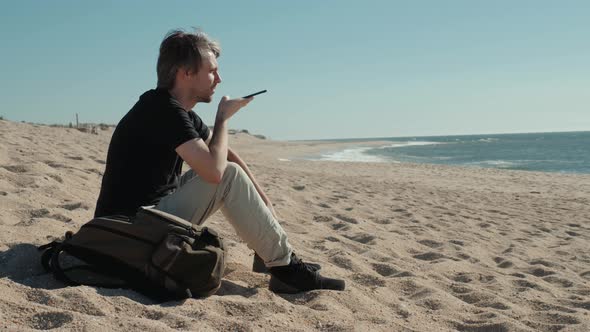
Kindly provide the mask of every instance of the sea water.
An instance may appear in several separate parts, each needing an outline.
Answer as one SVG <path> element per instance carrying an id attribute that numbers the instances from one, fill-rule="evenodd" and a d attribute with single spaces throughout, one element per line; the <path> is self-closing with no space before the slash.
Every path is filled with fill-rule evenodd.
<path id="1" fill-rule="evenodd" d="M 399 137 L 383 138 L 334 140 L 341 142 L 356 142 L 357 146 L 336 151 L 330 151 L 310 159 L 338 161 L 373 162 L 404 162 L 470 166 L 533 171 L 572 173 L 590 173 L 590 132 L 564 132 L 556 133 L 495 134 L 491 135 L 443 136 L 415 137 Z M 379 147 L 367 147 L 359 146 L 358 142 L 375 140 L 392 142 Z"/>

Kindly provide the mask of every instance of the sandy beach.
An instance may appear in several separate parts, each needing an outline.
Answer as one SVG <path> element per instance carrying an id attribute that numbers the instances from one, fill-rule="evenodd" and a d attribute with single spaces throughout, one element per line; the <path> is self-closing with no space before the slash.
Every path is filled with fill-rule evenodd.
<path id="1" fill-rule="evenodd" d="M 344 292 L 316 291 L 292 295 L 274 294 L 267 289 L 269 276 L 251 272 L 253 252 L 242 243 L 219 212 L 205 223 L 222 234 L 229 249 L 226 273 L 221 289 L 213 297 L 157 304 L 138 293 L 129 290 L 65 286 L 43 271 L 36 247 L 74 231 L 91 219 L 99 190 L 112 128 L 92 134 L 70 129 L 0 120 L 0 330 L 15 331 L 54 329 L 69 331 L 315 331 L 590 331 L 590 176 L 417 164 L 332 162 L 304 160 L 303 156 L 347 146 L 352 143 L 267 141 L 244 133 L 230 135 L 230 145 L 242 156 L 272 199 L 281 222 L 301 259 L 322 264 L 324 274 L 347 280 L 347 288 Z"/>

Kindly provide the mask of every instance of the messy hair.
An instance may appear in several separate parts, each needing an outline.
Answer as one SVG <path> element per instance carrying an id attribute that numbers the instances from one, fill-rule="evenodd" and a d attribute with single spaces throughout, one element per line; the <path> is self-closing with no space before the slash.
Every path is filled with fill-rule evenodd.
<path id="1" fill-rule="evenodd" d="M 160 88 L 170 89 L 174 87 L 177 70 L 183 67 L 189 70 L 196 72 L 200 69 L 202 56 L 208 52 L 212 52 L 217 59 L 222 51 L 218 42 L 209 38 L 205 33 L 197 28 L 194 33 L 189 33 L 182 30 L 174 30 L 169 32 L 165 37 L 160 46 L 159 55 L 157 63 L 157 75 L 158 79 L 157 86 Z"/>

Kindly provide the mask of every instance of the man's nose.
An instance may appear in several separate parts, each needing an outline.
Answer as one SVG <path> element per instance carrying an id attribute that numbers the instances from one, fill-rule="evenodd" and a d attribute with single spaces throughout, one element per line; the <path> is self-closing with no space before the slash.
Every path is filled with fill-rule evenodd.
<path id="1" fill-rule="evenodd" d="M 218 72 L 217 74 L 216 72 L 216 78 L 217 84 L 221 83 L 222 81 L 221 77 Z"/>

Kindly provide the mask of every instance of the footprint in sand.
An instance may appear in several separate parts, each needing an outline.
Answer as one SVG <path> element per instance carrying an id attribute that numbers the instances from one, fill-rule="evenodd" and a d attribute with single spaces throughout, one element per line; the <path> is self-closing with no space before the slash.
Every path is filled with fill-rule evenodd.
<path id="1" fill-rule="evenodd" d="M 499 257 L 495 257 L 493 261 L 497 263 L 497 267 L 502 268 L 509 268 L 513 266 L 514 264 L 510 261 L 503 259 L 505 258 Z"/>
<path id="2" fill-rule="evenodd" d="M 546 267 L 550 267 L 554 268 L 556 267 L 560 267 L 560 266 L 552 262 L 546 260 L 540 259 L 537 259 L 527 262 L 531 265 L 542 265 Z"/>
<path id="3" fill-rule="evenodd" d="M 417 241 L 419 243 L 425 246 L 432 248 L 439 248 L 444 245 L 443 244 L 443 243 L 428 239 L 426 239 Z"/>
<path id="4" fill-rule="evenodd" d="M 337 255 L 330 258 L 330 262 L 331 262 L 337 266 L 342 268 L 346 270 L 352 271 L 356 270 L 354 265 L 351 259 L 348 258 L 341 255 Z"/>
<path id="5" fill-rule="evenodd" d="M 172 329 L 185 329 L 191 326 L 191 322 L 188 318 L 184 318 L 177 315 L 172 315 L 168 313 L 152 309 L 145 309 L 139 316 L 150 320 L 159 321 L 167 326 Z M 232 312 L 231 308 L 229 309 L 226 308 L 226 312 Z"/>
<path id="6" fill-rule="evenodd" d="M 464 246 L 465 242 L 464 244 L 464 241 L 458 240 L 450 240 L 449 242 L 456 245 L 460 246 Z"/>
<path id="7" fill-rule="evenodd" d="M 468 321 L 464 323 L 455 323 L 454 326 L 457 331 L 466 332 L 507 332 L 512 330 L 511 325 L 505 322 L 499 323 L 476 322 L 472 323 Z"/>
<path id="8" fill-rule="evenodd" d="M 353 224 L 357 224 L 359 223 L 358 220 L 352 217 L 345 216 L 340 214 L 335 214 L 334 217 L 343 221 Z"/>
<path id="9" fill-rule="evenodd" d="M 77 202 L 75 203 L 70 203 L 59 205 L 59 207 L 70 211 L 78 209 L 82 209 L 87 210 L 89 209 L 89 206 L 81 202 Z"/>
<path id="10" fill-rule="evenodd" d="M 514 248 L 514 245 L 512 244 L 508 247 L 510 248 L 508 248 L 501 253 L 504 254 L 505 254 L 513 252 Z"/>
<path id="11" fill-rule="evenodd" d="M 574 285 L 572 281 L 554 276 L 549 276 L 544 278 L 543 279 L 543 280 L 549 283 L 558 285 L 562 287 L 567 288 L 571 287 Z"/>
<path id="12" fill-rule="evenodd" d="M 478 307 L 492 308 L 502 310 L 506 310 L 511 308 L 509 306 L 500 302 L 493 296 L 489 294 L 482 292 L 474 291 L 469 293 L 463 294 L 455 294 L 454 296 L 466 303 L 474 305 Z"/>
<path id="13" fill-rule="evenodd" d="M 457 282 L 464 283 L 469 283 L 473 281 L 474 280 L 472 276 L 469 275 L 469 273 L 465 273 L 461 272 L 456 275 L 451 277 L 450 279 Z"/>
<path id="14" fill-rule="evenodd" d="M 562 303 L 565 303 L 574 308 L 578 308 L 588 310 L 590 311 L 590 301 L 576 300 L 563 300 Z M 570 310 L 572 311 L 563 311 L 565 312 L 572 313 L 576 312 L 575 310 L 571 309 Z"/>
<path id="15" fill-rule="evenodd" d="M 529 304 L 533 310 L 538 311 L 558 311 L 566 313 L 576 313 L 577 311 L 573 309 L 561 306 L 551 304 L 537 300 L 530 300 Z"/>
<path id="16" fill-rule="evenodd" d="M 524 272 L 539 277 L 543 277 L 555 274 L 555 272 L 553 271 L 541 268 L 531 268 Z"/>
<path id="17" fill-rule="evenodd" d="M 414 255 L 412 256 L 416 259 L 427 261 L 434 261 L 440 259 L 444 259 L 448 258 L 444 255 L 439 253 L 433 252 L 428 252 L 420 254 Z"/>
<path id="18" fill-rule="evenodd" d="M 348 199 L 349 197 L 345 195 L 334 195 L 333 198 L 338 200 L 339 199 Z"/>
<path id="19" fill-rule="evenodd" d="M 481 283 L 486 284 L 494 282 L 496 278 L 494 276 L 490 275 L 483 275 L 478 273 L 466 272 L 460 272 L 456 274 L 449 277 L 450 280 L 461 283 L 470 283 L 474 281 L 476 281 Z"/>
<path id="20" fill-rule="evenodd" d="M 55 302 L 57 302 L 58 301 L 54 295 L 47 291 L 42 289 L 33 289 L 25 292 L 25 297 L 26 295 L 27 300 L 32 302 L 37 303 L 44 305 L 51 305 L 55 306 Z"/>
<path id="21" fill-rule="evenodd" d="M 415 275 L 410 272 L 406 271 L 400 271 L 391 266 L 386 264 L 374 263 L 372 266 L 373 270 L 379 274 L 385 277 L 391 277 L 396 278 L 413 276 Z"/>
<path id="22" fill-rule="evenodd" d="M 46 330 L 58 328 L 73 321 L 74 317 L 73 314 L 66 312 L 42 312 L 44 313 L 39 313 L 32 316 L 25 321 L 32 329 Z"/>
<path id="23" fill-rule="evenodd" d="M 379 274 L 386 277 L 399 273 L 399 271 L 391 266 L 386 264 L 382 264 L 374 263 L 376 264 L 372 264 L 372 266 L 373 270 L 377 272 Z"/>
<path id="24" fill-rule="evenodd" d="M 45 208 L 41 208 L 41 209 L 30 210 L 29 212 L 29 216 L 32 218 L 41 218 L 46 216 L 49 215 L 50 211 L 49 210 Z"/>
<path id="25" fill-rule="evenodd" d="M 55 161 L 49 160 L 44 161 L 42 162 L 49 166 L 53 168 L 63 168 L 67 167 L 65 165 Z"/>
<path id="26" fill-rule="evenodd" d="M 526 280 L 518 279 L 520 280 L 513 280 L 511 283 L 515 286 L 517 291 L 522 292 L 527 290 L 534 289 L 540 291 L 545 291 L 545 289 L 541 287 L 541 286 L 533 282 Z"/>
<path id="27" fill-rule="evenodd" d="M 334 219 L 330 216 L 317 215 L 313 216 L 313 221 L 320 222 L 328 222 L 333 220 Z"/>
<path id="28" fill-rule="evenodd" d="M 442 304 L 431 296 L 436 293 L 430 288 L 421 285 L 412 280 L 404 280 L 399 283 L 399 291 L 402 295 L 407 297 L 418 305 L 430 309 L 436 308 L 436 310 L 442 308 Z"/>
<path id="29" fill-rule="evenodd" d="M 359 234 L 351 235 L 343 235 L 347 238 L 354 241 L 364 244 L 374 245 L 376 237 L 372 235 L 364 233 L 357 233 Z"/>
<path id="30" fill-rule="evenodd" d="M 419 226 L 402 226 L 403 229 L 407 230 L 415 235 L 419 236 L 423 234 L 424 232 L 424 231 L 423 227 Z"/>
<path id="31" fill-rule="evenodd" d="M 541 312 L 543 313 L 535 313 L 521 318 L 522 322 L 528 326 L 536 330 L 541 331 L 558 331 L 565 328 L 569 325 L 580 324 L 580 321 L 576 317 L 557 313 Z"/>
<path id="32" fill-rule="evenodd" d="M 139 316 L 150 320 L 160 320 L 166 316 L 166 313 L 156 310 L 144 310 Z"/>
<path id="33" fill-rule="evenodd" d="M 54 174 L 48 174 L 49 177 L 60 183 L 63 183 L 63 179 L 58 175 Z"/>
<path id="34" fill-rule="evenodd" d="M 337 230 L 346 231 L 350 230 L 352 228 L 350 226 L 344 223 L 340 222 L 338 223 L 334 223 L 330 225 L 333 230 Z"/>
<path id="35" fill-rule="evenodd" d="M 422 300 L 421 300 L 416 303 L 418 306 L 434 311 L 438 310 L 443 309 L 444 305 L 443 304 L 440 300 L 432 298 L 427 298 Z"/>
<path id="36" fill-rule="evenodd" d="M 450 287 L 452 293 L 455 294 L 465 294 L 473 292 L 473 289 L 467 286 L 463 285 L 456 284 L 452 284 Z"/>
<path id="37" fill-rule="evenodd" d="M 393 223 L 392 219 L 386 218 L 382 218 L 370 217 L 369 219 L 373 222 L 377 224 L 384 225 L 391 224 Z"/>
<path id="38" fill-rule="evenodd" d="M 353 280 L 358 283 L 362 286 L 365 287 L 369 286 L 370 287 L 382 287 L 386 286 L 386 281 L 372 275 L 360 273 L 355 273 L 352 277 Z"/>
<path id="39" fill-rule="evenodd" d="M 0 166 L 2 167 L 9 171 L 13 173 L 24 173 L 28 172 L 28 168 L 24 165 L 4 165 Z"/>
<path id="40" fill-rule="evenodd" d="M 478 226 L 485 229 L 486 228 L 488 228 L 492 226 L 490 223 L 485 223 L 485 222 L 483 223 L 479 223 Z"/>
<path id="41" fill-rule="evenodd" d="M 70 288 L 65 290 L 58 294 L 59 298 L 56 299 L 60 302 L 57 306 L 59 308 L 75 311 L 84 314 L 94 316 L 105 316 L 105 312 L 101 309 L 100 305 L 93 303 L 92 299 L 84 294 L 79 292 L 79 290 Z M 53 305 L 55 306 L 55 302 Z"/>

